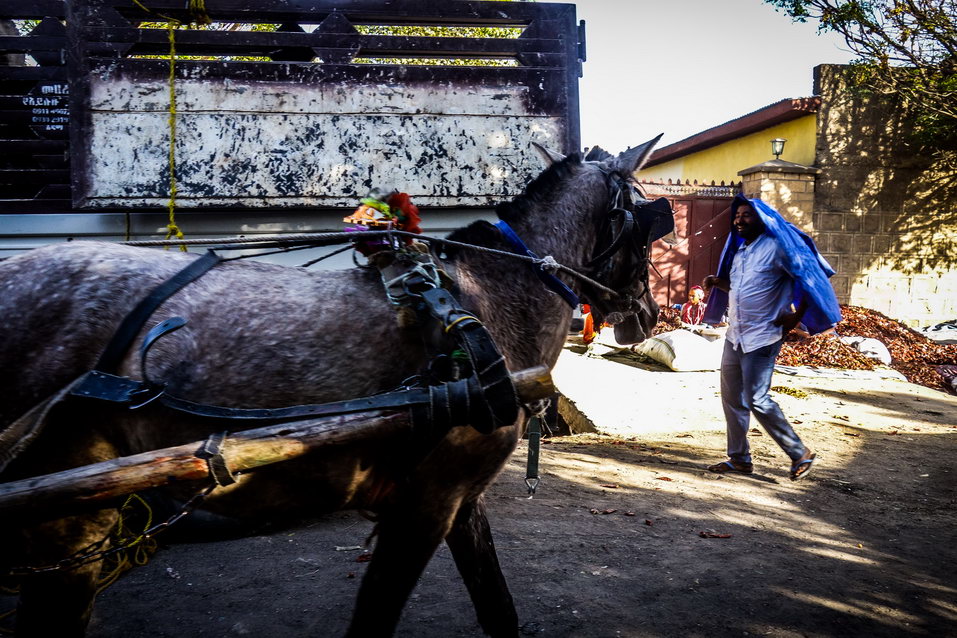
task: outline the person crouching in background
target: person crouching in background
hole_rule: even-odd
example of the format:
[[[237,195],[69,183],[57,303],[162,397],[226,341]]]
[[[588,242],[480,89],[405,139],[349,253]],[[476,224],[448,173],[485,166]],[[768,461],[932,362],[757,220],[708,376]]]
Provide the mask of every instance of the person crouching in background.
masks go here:
[[[707,305],[703,301],[705,293],[701,286],[695,285],[690,289],[687,302],[681,306],[680,312],[681,322],[692,325],[697,325],[701,323],[703,319]]]

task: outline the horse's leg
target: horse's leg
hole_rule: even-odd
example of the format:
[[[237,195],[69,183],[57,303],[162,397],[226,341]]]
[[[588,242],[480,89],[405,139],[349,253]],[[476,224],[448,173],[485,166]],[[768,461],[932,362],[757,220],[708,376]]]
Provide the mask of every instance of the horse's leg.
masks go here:
[[[16,617],[17,636],[82,636],[90,618],[101,561],[96,561],[78,568],[29,573],[20,578],[20,593]],[[42,475],[87,465],[118,456],[117,447],[94,427],[103,414],[65,405],[60,411],[51,414],[50,421],[29,448],[12,462],[2,480],[13,480]],[[114,507],[38,522],[8,517],[2,521],[6,537],[14,539],[13,565],[27,567],[53,565],[66,558],[82,553],[93,544],[105,539],[118,520],[118,512]]]
[[[495,638],[516,636],[518,632],[518,619],[514,604],[498,561],[485,511],[484,500],[480,497],[461,506],[446,540],[459,571],[462,576],[476,610],[478,621],[485,633]]]
[[[377,539],[371,562],[361,584],[347,638],[375,638],[392,636],[404,606],[425,567],[451,526],[458,503],[436,499],[424,505],[425,498],[404,498],[398,506],[390,509],[377,525]]]
[[[70,638],[83,636],[92,611],[97,582],[102,562],[97,561],[77,568],[30,574],[20,578],[20,592],[16,618],[16,636],[24,638],[56,637]],[[94,514],[71,517],[39,525],[23,532],[26,550],[22,555],[27,565],[43,565],[53,563],[104,538],[115,524],[117,517],[116,510],[103,510]]]

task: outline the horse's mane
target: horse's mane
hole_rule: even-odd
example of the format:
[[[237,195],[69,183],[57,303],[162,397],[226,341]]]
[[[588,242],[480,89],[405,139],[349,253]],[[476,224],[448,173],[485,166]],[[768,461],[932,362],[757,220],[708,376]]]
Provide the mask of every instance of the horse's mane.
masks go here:
[[[551,165],[527,185],[524,193],[511,201],[499,203],[495,209],[497,216],[502,220],[510,224],[523,217],[534,207],[547,199],[558,188],[561,183],[569,178],[582,160],[580,154],[574,153]],[[501,234],[486,221],[477,221],[454,231],[448,236],[450,240],[492,247],[501,243]],[[452,247],[448,247],[445,252],[450,257],[454,257],[456,250]]]
[[[585,156],[585,161],[603,161],[614,158],[614,156],[597,145],[588,150]]]

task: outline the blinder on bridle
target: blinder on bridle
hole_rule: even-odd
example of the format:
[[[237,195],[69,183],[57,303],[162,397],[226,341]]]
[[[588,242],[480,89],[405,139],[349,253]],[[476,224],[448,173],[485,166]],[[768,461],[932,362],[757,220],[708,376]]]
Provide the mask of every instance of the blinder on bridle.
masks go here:
[[[611,205],[602,222],[593,256],[585,265],[594,279],[616,290],[627,288],[638,280],[642,285],[640,291],[624,304],[624,309],[633,307],[637,298],[643,296],[649,288],[648,268],[653,267],[650,256],[652,242],[671,233],[675,226],[673,212],[667,199],[648,200],[631,184],[617,172],[602,170],[608,180]],[[586,291],[586,298],[606,317],[609,313],[606,296],[593,289]],[[624,267],[616,270],[616,261],[620,261]],[[615,260],[618,253],[622,253],[620,260]]]

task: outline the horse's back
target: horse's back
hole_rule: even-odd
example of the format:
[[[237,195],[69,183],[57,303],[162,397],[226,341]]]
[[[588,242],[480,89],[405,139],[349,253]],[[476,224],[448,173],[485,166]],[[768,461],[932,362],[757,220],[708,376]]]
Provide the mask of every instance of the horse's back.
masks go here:
[[[125,310],[135,304],[133,286],[122,283],[161,281],[165,272],[175,272],[177,263],[185,263],[185,259],[163,260],[154,273],[144,276],[138,274],[137,253],[129,248],[91,242],[76,242],[45,246],[0,262],[0,386],[8,398],[0,408],[0,423],[7,422],[93,366],[100,352]]]
[[[357,270],[314,273],[297,268],[246,261],[223,263],[173,294],[144,324],[143,331],[171,316],[183,316],[188,325],[176,333],[162,338],[149,355],[148,375],[190,399],[226,405],[261,407],[335,399],[379,391],[401,380],[421,351],[418,338],[398,330],[375,274]],[[195,259],[195,255],[95,242],[73,242],[43,247],[0,263],[0,389],[8,398],[0,408],[0,427],[93,367],[125,315],[145,296]],[[138,377],[140,361],[130,354],[119,372]]]

